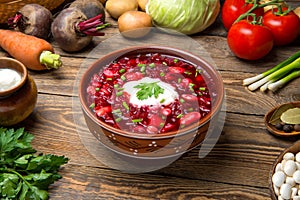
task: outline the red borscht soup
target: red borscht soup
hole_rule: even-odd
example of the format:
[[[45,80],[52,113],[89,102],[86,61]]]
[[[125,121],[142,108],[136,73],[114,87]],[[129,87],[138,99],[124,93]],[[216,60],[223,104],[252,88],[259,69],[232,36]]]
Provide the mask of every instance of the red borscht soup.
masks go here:
[[[211,111],[211,97],[204,76],[201,66],[197,66],[181,58],[157,53],[145,53],[141,54],[131,55],[121,57],[105,66],[97,73],[92,76],[87,88],[87,100],[91,110],[98,119],[113,127],[126,131],[134,133],[153,134],[165,133],[178,130],[198,122]]]

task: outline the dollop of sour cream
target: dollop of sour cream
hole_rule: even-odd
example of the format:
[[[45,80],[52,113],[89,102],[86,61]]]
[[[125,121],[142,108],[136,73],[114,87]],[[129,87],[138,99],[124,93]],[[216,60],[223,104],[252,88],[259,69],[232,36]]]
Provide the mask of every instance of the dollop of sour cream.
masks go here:
[[[160,80],[161,79],[156,79],[148,77],[145,77],[137,81],[130,81],[126,83],[123,85],[124,91],[128,93],[130,96],[130,103],[139,107],[144,106],[166,105],[168,105],[173,102],[180,97],[173,86]],[[153,83],[155,82],[163,89],[163,93],[160,93],[157,98],[153,95],[150,97],[146,99],[140,100],[137,96],[137,92],[141,89],[139,88],[134,88],[141,83]]]
[[[20,83],[22,77],[21,76],[17,71],[10,69],[6,68],[2,68],[1,70],[0,68],[0,91],[4,91],[14,87]]]

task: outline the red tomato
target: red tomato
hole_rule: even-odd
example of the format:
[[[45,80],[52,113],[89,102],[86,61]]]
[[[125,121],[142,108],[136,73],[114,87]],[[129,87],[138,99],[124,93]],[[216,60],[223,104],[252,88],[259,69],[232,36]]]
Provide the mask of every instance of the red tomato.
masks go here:
[[[268,54],[271,50],[273,48],[274,42],[273,36],[271,31],[268,27],[261,25],[252,24],[246,20],[242,20],[234,24],[233,24],[228,33],[227,38],[228,45],[233,53],[238,57],[243,59],[250,60],[256,60],[261,58]]]
[[[297,38],[300,31],[300,20],[298,16],[292,11],[291,11],[284,15],[276,15],[276,13],[278,9],[276,8],[277,9],[267,11],[264,15],[263,18],[263,24],[271,29],[272,32],[274,37],[274,45],[278,46],[283,45],[289,44]],[[286,11],[287,8],[282,9]]]
[[[227,31],[228,30],[229,30],[235,20],[242,14],[246,12],[253,7],[253,4],[249,3],[248,3],[244,0],[226,0],[223,5],[222,7],[222,11],[221,15],[223,24]],[[264,12],[264,9],[262,8],[258,8],[251,12],[256,14],[256,16],[263,16]],[[247,19],[252,20],[252,17],[251,16]]]

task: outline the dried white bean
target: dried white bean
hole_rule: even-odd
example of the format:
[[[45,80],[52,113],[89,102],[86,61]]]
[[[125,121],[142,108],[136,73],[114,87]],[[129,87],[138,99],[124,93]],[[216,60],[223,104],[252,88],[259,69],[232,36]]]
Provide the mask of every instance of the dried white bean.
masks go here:
[[[286,178],[286,176],[283,171],[279,171],[275,173],[274,173],[272,177],[272,181],[275,186],[280,187],[281,187],[284,182]]]
[[[298,170],[300,170],[300,163],[299,162],[295,162],[297,169]]]
[[[279,187],[278,187],[273,184],[273,188],[274,192],[278,197],[279,195]]]
[[[282,171],[282,164],[280,163],[278,163],[275,168],[275,172],[280,171]]]
[[[300,200],[300,196],[293,196],[293,198],[291,199],[296,200]]]
[[[286,184],[283,184],[280,188],[280,196],[284,199],[289,199],[291,198],[292,188],[290,185],[285,183]]]
[[[297,196],[298,192],[298,188],[294,187],[293,186],[292,191],[291,197]]]
[[[289,176],[287,176],[285,181],[286,183],[291,185],[293,188],[296,184],[296,183],[293,177]]]
[[[295,157],[295,160],[300,163],[300,152],[298,152]]]
[[[293,174],[296,170],[296,165],[294,161],[292,160],[287,160],[284,166],[284,170],[283,171],[287,174],[285,175],[292,176]]]
[[[280,196],[278,196],[278,200],[285,200]]]
[[[295,171],[293,175],[293,180],[294,178],[295,182],[299,184],[300,182],[300,170],[296,170],[298,171]]]
[[[294,162],[295,157],[293,153],[289,152],[288,151],[285,155],[284,153],[283,159],[286,160],[293,160]]]
[[[284,167],[287,161],[288,160],[282,160],[281,165],[282,172],[284,169]]]

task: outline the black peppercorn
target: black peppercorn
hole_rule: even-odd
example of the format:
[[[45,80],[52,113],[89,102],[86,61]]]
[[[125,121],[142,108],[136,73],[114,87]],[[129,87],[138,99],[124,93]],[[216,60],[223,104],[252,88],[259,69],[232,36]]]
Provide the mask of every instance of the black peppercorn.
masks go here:
[[[282,130],[283,128],[283,124],[281,123],[277,123],[275,126],[276,129],[278,130]]]
[[[295,126],[294,124],[294,130],[298,132],[300,132],[300,124],[296,124]]]
[[[283,131],[287,133],[289,133],[293,131],[294,130],[294,126],[289,124],[287,124],[283,126]]]

